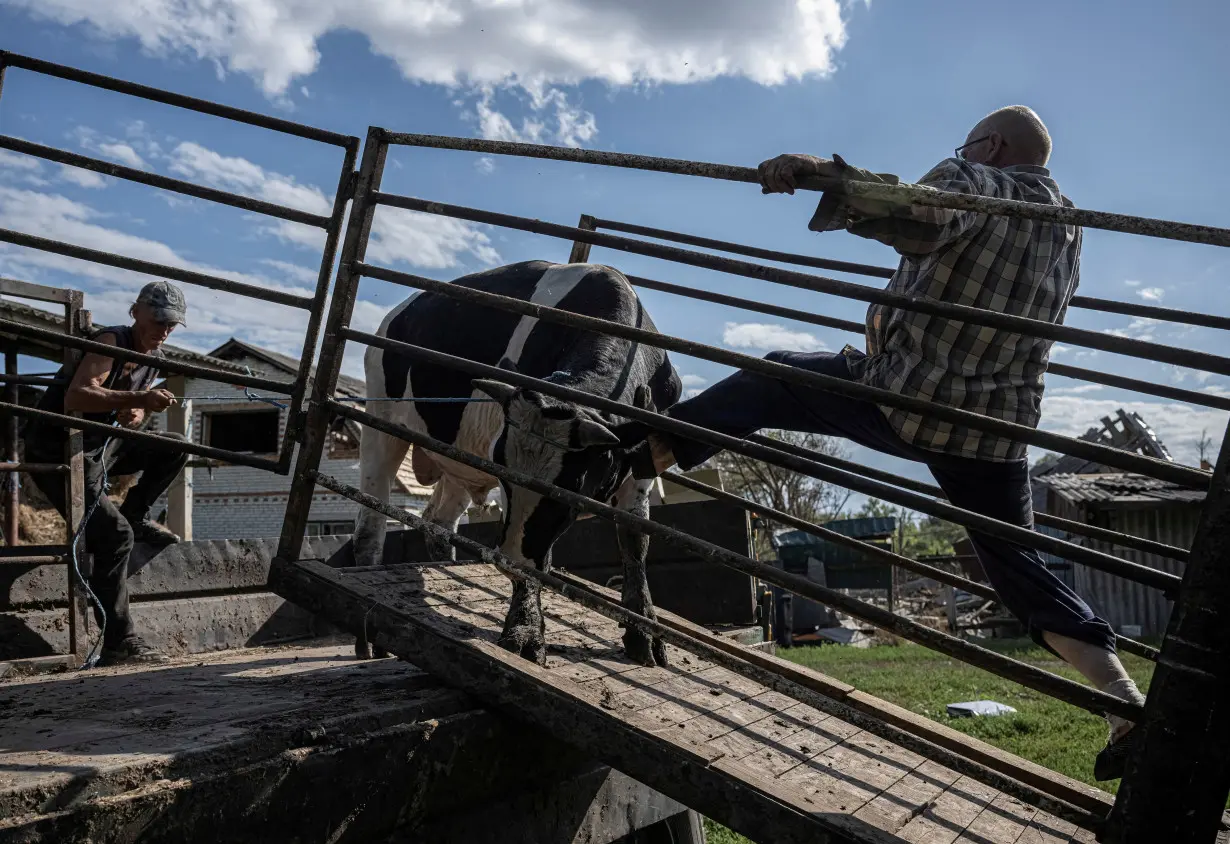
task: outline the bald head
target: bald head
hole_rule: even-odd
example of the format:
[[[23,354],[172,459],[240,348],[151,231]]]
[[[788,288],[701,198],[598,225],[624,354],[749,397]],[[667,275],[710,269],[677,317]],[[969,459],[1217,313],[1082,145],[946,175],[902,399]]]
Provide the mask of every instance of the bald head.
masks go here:
[[[970,132],[966,139],[968,146],[962,153],[968,161],[999,167],[1018,165],[1045,165],[1049,159],[1052,147],[1050,135],[1042,121],[1034,111],[1026,106],[1016,105],[996,110],[982,119]]]

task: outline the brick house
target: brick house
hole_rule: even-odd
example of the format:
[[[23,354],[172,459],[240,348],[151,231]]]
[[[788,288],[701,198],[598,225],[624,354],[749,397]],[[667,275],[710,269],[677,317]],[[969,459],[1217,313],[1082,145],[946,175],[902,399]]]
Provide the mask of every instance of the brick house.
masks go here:
[[[187,482],[191,491],[191,537],[198,540],[277,537],[280,532],[290,487],[290,478],[249,467],[229,465],[190,468]],[[242,389],[190,377],[180,376],[167,379],[167,387],[185,398],[185,420],[191,440],[207,445],[274,458],[286,429],[288,412],[267,403],[249,401]],[[293,379],[299,367],[299,360],[233,338],[207,354],[206,363],[266,377]],[[320,470],[348,484],[359,485],[359,425],[340,419],[331,434]],[[359,504],[318,487],[309,516],[308,535],[352,533]],[[432,491],[415,483],[408,453],[395,483],[390,503],[414,512],[421,512]],[[363,395],[364,382],[344,375],[340,377],[336,396],[351,398]],[[170,430],[166,414],[160,414],[155,424],[162,430]]]

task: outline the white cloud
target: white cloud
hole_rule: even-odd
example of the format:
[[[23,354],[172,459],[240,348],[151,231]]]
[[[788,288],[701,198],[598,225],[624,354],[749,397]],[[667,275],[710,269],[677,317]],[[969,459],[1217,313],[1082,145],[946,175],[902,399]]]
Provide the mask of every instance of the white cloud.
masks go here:
[[[21,171],[27,173],[41,172],[41,164],[38,159],[27,155],[13,153],[6,150],[0,150],[0,172],[9,171]]]
[[[1103,333],[1115,336],[1146,341],[1154,341],[1156,328],[1160,321],[1156,319],[1139,317],[1133,319],[1126,328],[1104,329]]]
[[[253,76],[268,96],[282,96],[294,80],[314,73],[320,61],[319,42],[329,32],[353,31],[367,37],[372,51],[394,60],[407,80],[447,85],[572,85],[589,78],[613,85],[692,82],[737,75],[765,85],[832,73],[835,54],[846,42],[842,0],[678,0],[668,3],[612,3],[599,0],[422,0],[144,0],[140,3],[101,3],[96,0],[5,0],[8,5],[65,25],[85,24],[99,37],[136,39],[145,51],[159,55],[185,55],[214,63],[220,74],[227,71]]]
[[[1045,391],[1047,396],[1064,395],[1078,395],[1098,391],[1104,389],[1104,386],[1100,384],[1086,384],[1077,386],[1067,387],[1049,388]]]
[[[318,270],[279,260],[271,259],[262,259],[260,263],[271,268],[277,273],[306,287],[314,288],[318,280]]]
[[[1165,294],[1165,289],[1158,287],[1139,288],[1136,292],[1139,297],[1149,302],[1161,302]]]
[[[1049,358],[1054,358],[1068,353],[1071,351],[1071,347],[1063,345],[1057,343],[1051,347]]]
[[[727,322],[724,327],[722,342],[732,348],[768,351],[782,349],[794,351],[823,351],[828,349],[827,345],[808,332],[794,331],[781,324],[747,323],[739,323]]]
[[[268,171],[244,158],[226,156],[192,142],[180,142],[171,153],[169,170],[190,180],[203,182],[209,185],[247,194],[277,204],[321,215],[331,214],[332,203],[318,187],[300,184],[292,177]]]
[[[101,189],[107,187],[107,180],[100,174],[96,172],[66,165],[62,165],[58,176],[60,180],[88,189]]]
[[[142,169],[149,169],[144,160],[130,144],[116,142],[118,143],[100,143],[97,150],[104,156],[133,168]]]
[[[1125,280],[1124,283],[1126,286],[1133,287],[1139,287],[1142,282],[1135,280]]]
[[[1116,417],[1119,408],[1140,414],[1167,446],[1176,461],[1189,465],[1196,465],[1198,461],[1197,443],[1203,431],[1208,431],[1216,449],[1230,417],[1225,411],[1165,401],[1142,401],[1126,402],[1069,395],[1052,396],[1049,390],[1043,402],[1040,428],[1045,430],[1072,436],[1080,436],[1091,427],[1099,426],[1102,416]]]
[[[416,267],[434,269],[446,269],[458,266],[463,256],[467,255],[483,265],[492,266],[500,263],[500,255],[492,245],[489,237],[475,226],[467,222],[442,216],[388,207],[379,209],[373,223],[367,254],[370,263],[387,264],[405,263]]]
[[[708,383],[708,379],[702,376],[691,374],[686,374],[681,376],[681,383],[686,388],[693,388],[702,387]]]
[[[489,156],[481,156],[474,161],[474,166],[477,171],[485,175],[494,172],[495,168],[495,163],[493,158]]]

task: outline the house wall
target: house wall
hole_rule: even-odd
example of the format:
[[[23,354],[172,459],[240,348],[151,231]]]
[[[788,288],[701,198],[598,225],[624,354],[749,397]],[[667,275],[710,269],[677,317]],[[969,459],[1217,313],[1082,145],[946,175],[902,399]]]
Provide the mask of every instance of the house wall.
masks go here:
[[[1164,635],[1173,603],[1165,599],[1159,590],[1077,564],[1073,564],[1074,588],[1117,632],[1124,633],[1124,626],[1140,626],[1140,636],[1148,638]],[[1086,506],[1075,504],[1050,491],[1047,502],[1047,513],[1183,548],[1189,548],[1194,538],[1200,515],[1200,505],[1175,505],[1144,508],[1118,508],[1087,511]],[[1081,545],[1181,577],[1185,569],[1182,562],[1081,537],[1069,537]]]
[[[191,484],[193,503],[193,538],[197,540],[222,539],[247,539],[276,537],[280,534],[292,478],[245,466],[227,466],[215,468],[193,468]],[[190,437],[199,444],[204,428],[201,415],[213,412],[250,410],[268,405],[254,403],[245,398],[243,390],[201,379],[186,378],[185,395],[191,405]],[[332,521],[354,521],[360,506],[330,491],[318,489],[310,511],[309,522]],[[361,482],[357,449],[331,458],[327,454],[320,465],[321,471],[356,487]],[[426,496],[394,492],[389,503],[420,514],[427,502]],[[239,365],[249,364],[256,373],[269,367],[263,362],[238,360]],[[288,413],[280,410],[279,443],[285,432]],[[160,430],[166,430],[165,414],[160,414],[156,424]],[[165,506],[165,499],[155,507],[155,514]],[[215,396],[233,400],[215,401]],[[253,391],[260,395],[275,395],[260,391]]]

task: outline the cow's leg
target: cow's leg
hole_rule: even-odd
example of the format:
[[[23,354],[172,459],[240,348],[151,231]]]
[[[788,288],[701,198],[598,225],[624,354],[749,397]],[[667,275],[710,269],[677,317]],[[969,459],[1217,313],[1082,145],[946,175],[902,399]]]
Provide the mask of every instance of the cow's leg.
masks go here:
[[[461,517],[469,506],[471,501],[470,494],[466,487],[450,476],[446,474],[437,482],[431,498],[422,515],[424,520],[455,532]],[[423,535],[429,561],[444,562],[456,560],[456,549],[445,539],[434,535],[425,531]]]
[[[408,447],[407,442],[371,428],[364,428],[360,440],[361,490],[382,502],[388,502],[392,480],[405,457]],[[360,507],[352,542],[355,564],[359,566],[381,565],[383,561],[383,548],[386,532],[387,516],[367,507]],[[382,648],[373,648],[362,630],[355,638],[355,651],[357,659],[382,658],[388,655]]]
[[[651,620],[656,620],[656,612],[652,602],[647,577],[646,561],[650,538],[638,530],[617,526],[617,539],[624,570],[622,589],[622,603],[628,609]],[[626,654],[629,659],[647,666],[667,666],[667,661],[664,642],[658,637],[649,635],[636,628],[626,626],[623,638]],[[648,518],[650,492],[654,481],[637,481],[629,478],[618,494],[615,506],[643,518]]]
[[[546,647],[545,624],[541,603],[541,586],[535,581],[517,578],[514,582],[511,601],[501,637],[497,642],[500,646],[540,665],[545,664]],[[536,566],[543,571],[550,571],[550,555],[548,554],[542,565]]]

